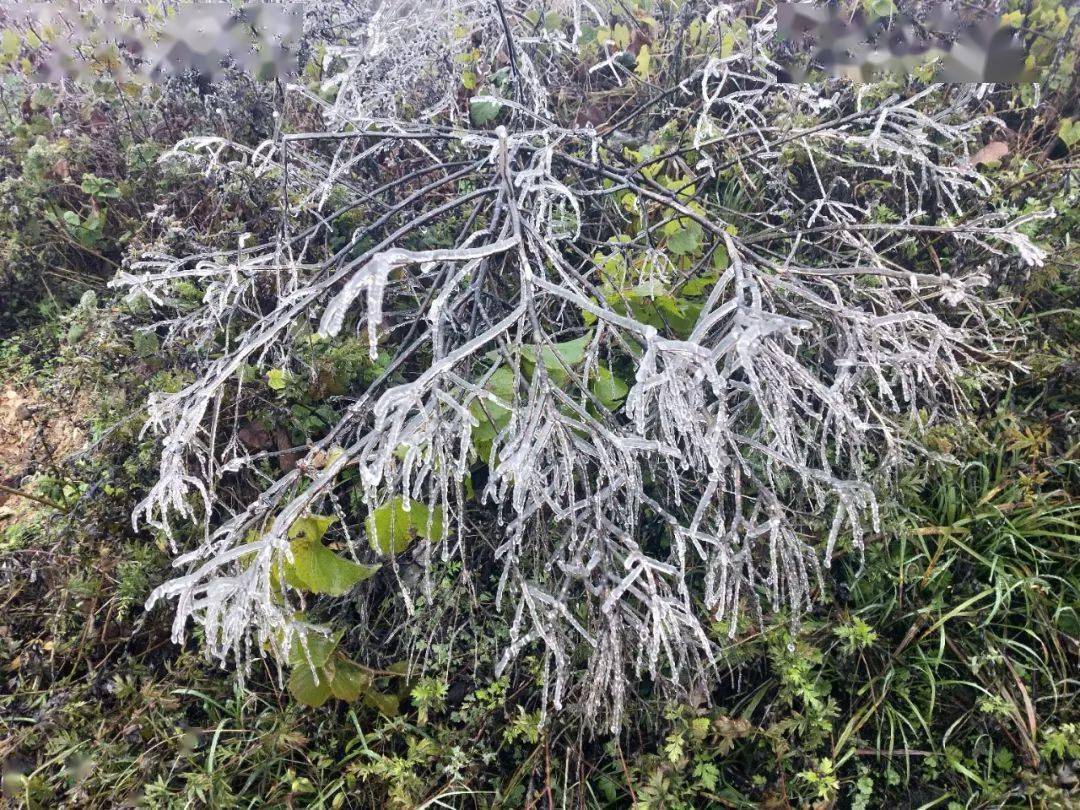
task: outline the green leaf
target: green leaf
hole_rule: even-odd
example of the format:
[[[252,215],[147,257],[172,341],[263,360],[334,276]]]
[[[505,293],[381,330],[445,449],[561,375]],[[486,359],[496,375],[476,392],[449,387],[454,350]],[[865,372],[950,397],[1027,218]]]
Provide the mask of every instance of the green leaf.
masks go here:
[[[713,267],[718,270],[726,269],[730,264],[730,259],[725,246],[721,245],[713,252],[712,259]]]
[[[329,666],[319,667],[317,673],[305,664],[292,669],[288,682],[288,688],[291,693],[298,701],[312,708],[317,708],[323,705],[331,695],[331,688],[330,684],[333,674]]]
[[[581,337],[574,340],[557,343],[543,348],[540,355],[546,371],[551,378],[559,385],[566,385],[569,377],[567,369],[582,363],[587,348],[592,338],[592,333],[587,333]],[[527,368],[530,372],[536,363],[536,346],[526,346],[521,349]]]
[[[291,376],[288,371],[281,369],[271,369],[267,375],[267,384],[272,390],[279,391],[284,390],[287,386]]]
[[[614,26],[611,37],[615,42],[618,47],[624,50],[629,47],[631,36],[629,28],[625,25],[620,23]]]
[[[368,671],[336,650],[336,646],[341,635],[340,631],[329,638],[318,633],[308,633],[305,638],[311,663],[304,654],[300,637],[295,637],[289,655],[289,663],[293,667],[288,683],[290,691],[300,702],[313,707],[321,706],[332,696],[347,702],[355,701],[372,686],[372,677]]]
[[[715,285],[719,277],[716,273],[710,273],[694,277],[687,281],[682,287],[680,291],[684,296],[694,297],[706,295]]]
[[[288,656],[288,664],[293,667],[314,665],[316,667],[321,667],[325,665],[335,650],[343,631],[339,631],[329,636],[324,635],[318,632],[306,632],[301,639],[300,632],[293,635]],[[304,648],[306,644],[306,655]]]
[[[579,364],[584,358],[586,350],[592,338],[592,334],[588,333],[577,339],[558,343],[543,349],[542,356],[545,367],[549,369],[561,369],[567,366],[573,366]]]
[[[477,398],[470,406],[470,411],[479,423],[473,430],[474,441],[478,438],[490,442],[509,421],[510,411],[498,404],[489,400],[481,401]],[[514,392],[515,384],[514,373],[510,368],[500,367],[493,372],[483,388],[510,404],[515,399]]]
[[[636,320],[653,326],[661,330],[671,330],[679,337],[684,338],[689,336],[700,314],[702,303],[682,297],[675,297],[665,293],[660,285],[640,284],[631,289],[622,291],[622,298],[618,295],[607,296],[608,303],[620,314],[626,314],[627,310]]]
[[[410,500],[407,511],[403,498],[396,497],[376,509],[367,517],[366,524],[369,543],[374,550],[384,555],[398,554],[406,550],[418,536],[434,542],[445,538],[445,530],[442,509],[437,506],[433,511],[420,501]]]
[[[1001,20],[1002,27],[1010,27],[1018,29],[1023,25],[1024,15],[1021,11],[1018,10],[1002,15]]]
[[[18,32],[11,29],[5,29],[0,36],[0,63],[8,65],[14,64],[19,53],[21,45],[21,38]]]
[[[701,228],[696,222],[689,226],[681,227],[670,236],[667,241],[667,247],[670,252],[680,256],[695,253],[701,245]]]
[[[592,392],[608,410],[615,411],[621,406],[629,390],[627,384],[605,367],[601,366],[596,369],[595,376],[591,386]]]
[[[297,520],[290,529],[289,536],[291,540],[313,543],[319,542],[336,520],[333,516],[308,515]]]
[[[491,443],[501,430],[508,424],[511,414],[510,410],[492,401],[475,399],[470,405],[470,411],[479,423],[473,428],[472,441],[478,455],[486,461],[490,454]],[[513,370],[504,366],[494,371],[483,387],[505,402],[512,403],[515,398],[515,376]]]
[[[380,566],[369,566],[358,564],[336,554],[322,544],[321,539],[334,518],[318,516],[308,516],[297,521],[290,530],[292,563],[286,565],[286,582],[292,587],[319,594],[338,596],[345,594],[356,584],[373,576]]]
[[[863,0],[863,4],[864,8],[868,14],[874,17],[883,17],[890,16],[896,13],[896,8],[894,0]]]
[[[647,79],[649,75],[651,62],[651,54],[648,45],[642,45],[638,53],[636,63],[636,73],[643,81]]]
[[[1058,130],[1058,137],[1070,148],[1080,140],[1080,120],[1074,120],[1071,118],[1066,118],[1060,122]]]
[[[502,109],[502,105],[494,101],[486,99],[474,99],[470,99],[470,114],[473,124],[477,126],[484,126],[495,120]]]
[[[137,331],[133,333],[132,340],[135,351],[140,357],[146,358],[150,358],[156,355],[160,350],[159,340],[153,332]]]
[[[399,701],[397,697],[369,689],[363,693],[364,702],[389,717],[396,716],[399,712]]]
[[[370,674],[353,661],[339,655],[335,657],[333,675],[329,683],[329,688],[334,697],[349,702],[355,701],[370,688],[372,681]]]
[[[91,196],[102,198],[116,199],[121,196],[120,191],[111,180],[99,177],[91,173],[87,173],[82,176],[80,186],[81,190]]]

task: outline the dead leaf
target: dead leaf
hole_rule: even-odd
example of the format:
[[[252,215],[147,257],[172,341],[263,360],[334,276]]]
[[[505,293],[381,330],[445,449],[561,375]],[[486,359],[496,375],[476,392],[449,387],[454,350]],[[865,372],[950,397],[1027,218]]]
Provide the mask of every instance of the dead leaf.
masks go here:
[[[70,178],[70,167],[66,158],[61,158],[56,161],[51,170],[51,175],[57,179],[66,180]]]
[[[255,451],[269,449],[272,445],[272,439],[269,432],[257,424],[249,423],[240,429],[237,434],[240,441],[250,450]]]
[[[1008,144],[1003,141],[991,141],[983,147],[972,157],[972,165],[988,164],[994,162],[999,161],[1008,155],[1010,151]]]
[[[303,454],[299,449],[294,448],[292,440],[288,432],[281,425],[274,428],[274,437],[278,453],[278,465],[282,472],[286,473],[292,471],[297,465]]]

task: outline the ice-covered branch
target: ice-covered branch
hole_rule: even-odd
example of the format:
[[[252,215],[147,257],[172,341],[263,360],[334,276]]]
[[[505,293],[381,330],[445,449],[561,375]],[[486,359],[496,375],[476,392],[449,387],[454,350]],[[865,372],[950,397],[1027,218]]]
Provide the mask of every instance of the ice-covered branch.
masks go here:
[[[591,719],[618,726],[635,677],[653,677],[670,690],[708,690],[724,641],[769,609],[797,618],[810,604],[823,566],[880,527],[879,486],[918,449],[918,425],[966,408],[974,360],[991,355],[1007,335],[988,265],[1043,261],[1021,218],[988,204],[989,182],[967,158],[977,136],[1000,123],[986,114],[987,86],[874,95],[844,82],[784,85],[769,52],[774,18],[744,24],[723,5],[702,18],[704,51],[651,73],[627,71],[628,46],[612,32],[584,41],[619,4],[563,0],[552,25],[529,16],[526,2],[373,3],[367,27],[326,51],[323,93],[291,91],[322,114],[322,125],[245,151],[213,138],[184,143],[168,157],[222,167],[231,159],[264,177],[290,177],[279,233],[235,250],[180,258],[148,254],[114,281],[171,316],[162,328],[204,358],[193,383],[151,401],[149,427],[162,434],[161,475],[136,513],[175,536],[177,518],[202,528],[201,539],[176,561],[184,571],[152,597],[177,599],[176,638],[191,619],[205,626],[208,650],[222,659],[279,647],[301,595],[277,577],[296,521],[330,504],[346,519],[342,540],[358,558],[374,551],[356,540],[365,516],[395,499],[439,509],[453,527],[437,555],[418,545],[425,576],[449,557],[495,572],[492,586],[511,623],[501,669],[529,650],[542,651],[551,706],[573,704]],[[361,331],[378,374],[332,401],[335,422],[305,441],[295,466],[275,472],[239,439],[255,385],[249,372],[273,368],[314,380],[309,354]],[[580,125],[575,81],[620,97],[604,126]],[[444,66],[461,53],[486,85],[465,102]],[[658,23],[652,54],[675,53],[677,28]],[[180,285],[197,285],[203,302],[186,312],[174,312]],[[396,579],[411,611],[415,586]],[[588,660],[584,682],[570,663],[583,655]]]

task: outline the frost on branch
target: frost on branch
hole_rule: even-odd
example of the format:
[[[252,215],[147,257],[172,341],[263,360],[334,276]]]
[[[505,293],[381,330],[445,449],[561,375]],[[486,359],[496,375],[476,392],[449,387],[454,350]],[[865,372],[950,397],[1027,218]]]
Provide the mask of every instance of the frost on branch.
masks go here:
[[[563,0],[555,24],[537,24],[526,3],[445,1],[396,15],[386,3],[349,42],[327,52],[331,104],[299,87],[289,97],[321,106],[325,131],[287,133],[252,150],[214,138],[185,142],[164,158],[280,179],[281,230],[271,239],[197,256],[145,256],[114,281],[167,313],[175,307],[177,284],[202,290],[202,305],[163,322],[173,344],[194,348],[203,358],[194,383],[150,401],[148,427],[162,435],[160,477],[134,516],[175,538],[178,519],[203,527],[202,540],[176,558],[182,572],[150,599],[176,598],[175,639],[182,639],[190,619],[203,625],[209,654],[243,661],[289,644],[309,596],[287,584],[290,528],[306,514],[332,512],[342,518],[342,542],[360,559],[376,562],[363,538],[363,516],[396,499],[448,517],[449,537],[413,548],[424,577],[409,584],[392,554],[388,562],[407,610],[431,610],[431,569],[458,558],[464,584],[494,566],[492,589],[511,626],[499,669],[536,650],[544,658],[546,700],[617,728],[637,678],[651,677],[673,693],[709,693],[726,640],[767,609],[797,617],[808,608],[830,559],[879,528],[878,486],[917,449],[918,428],[967,408],[965,380],[1008,332],[989,290],[991,266],[1043,260],[1021,225],[988,205],[989,184],[966,157],[995,121],[985,115],[991,85],[888,92],[834,81],[817,86],[780,84],[766,49],[775,27],[771,15],[747,25],[719,6],[700,19],[702,47],[639,81],[625,66],[626,45],[599,25],[617,10],[596,2]],[[247,371],[275,368],[308,379],[311,346],[359,333],[380,370],[375,381],[333,401],[336,422],[306,439],[300,462],[283,472],[238,438],[254,384]],[[467,51],[476,76],[501,76],[480,98],[496,106],[497,127],[477,127],[445,61]],[[565,101],[587,79],[626,94],[603,127],[577,126]],[[652,53],[672,53],[679,33],[658,13]]]

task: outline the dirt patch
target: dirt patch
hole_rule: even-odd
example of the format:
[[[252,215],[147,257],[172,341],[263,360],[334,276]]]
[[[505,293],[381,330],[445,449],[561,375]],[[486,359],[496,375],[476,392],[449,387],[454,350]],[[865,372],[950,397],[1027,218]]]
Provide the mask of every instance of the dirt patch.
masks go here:
[[[22,388],[7,385],[0,387],[0,483],[9,488],[22,489],[22,482],[28,476],[61,464],[66,456],[83,447],[86,441],[86,434],[81,425],[86,403],[70,401],[63,403],[50,399],[32,387]],[[0,526],[22,518],[37,505],[32,501],[0,490]]]

